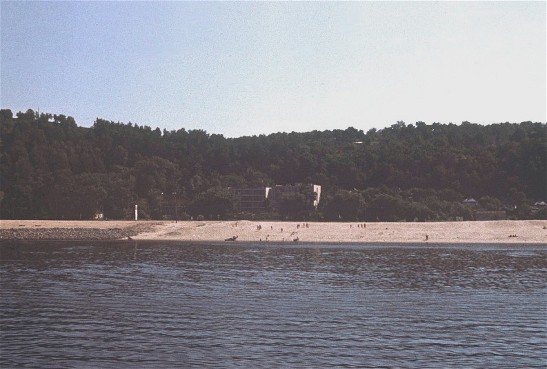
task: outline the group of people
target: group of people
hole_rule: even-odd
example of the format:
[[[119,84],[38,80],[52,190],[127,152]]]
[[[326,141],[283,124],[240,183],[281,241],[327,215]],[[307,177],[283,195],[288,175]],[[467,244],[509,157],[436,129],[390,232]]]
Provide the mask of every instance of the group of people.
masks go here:
[[[303,228],[310,228],[310,224],[308,223],[300,223],[296,225],[297,230],[298,229]],[[232,237],[225,239],[225,241],[233,241],[237,240],[238,236],[237,235]],[[260,224],[256,225],[256,231],[261,231],[264,227]],[[265,236],[265,241],[269,241],[269,240],[270,235],[269,234]],[[238,222],[234,222],[236,223],[232,223],[232,227],[236,227],[238,226]],[[299,237],[293,238],[293,242],[297,242],[299,241]],[[284,233],[284,229],[282,226],[280,229],[280,233]],[[272,224],[270,227],[272,231],[274,230],[274,226]],[[296,232],[293,232],[289,235],[292,236],[296,234]],[[260,242],[262,242],[262,238],[260,238]],[[285,241],[285,238],[283,238],[283,241]]]

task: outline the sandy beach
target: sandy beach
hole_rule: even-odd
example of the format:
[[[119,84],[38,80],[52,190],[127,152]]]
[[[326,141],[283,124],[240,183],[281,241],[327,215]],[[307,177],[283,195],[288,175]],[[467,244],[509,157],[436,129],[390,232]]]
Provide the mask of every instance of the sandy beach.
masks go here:
[[[530,220],[516,221],[429,222],[425,223],[356,223],[246,221],[79,221],[3,220],[0,223],[0,239],[120,239],[151,240],[202,241],[223,242],[227,239],[237,237],[235,242],[281,242],[348,243],[528,243],[547,244],[547,221]]]

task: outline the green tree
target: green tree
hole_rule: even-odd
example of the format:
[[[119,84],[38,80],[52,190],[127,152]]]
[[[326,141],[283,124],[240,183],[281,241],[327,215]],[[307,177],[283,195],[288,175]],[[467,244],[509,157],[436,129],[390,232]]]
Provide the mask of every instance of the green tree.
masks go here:
[[[279,212],[283,219],[296,220],[305,220],[310,218],[314,211],[313,203],[316,195],[304,187],[299,191],[286,193],[282,194],[279,203]]]
[[[479,200],[479,205],[486,210],[493,211],[499,210],[502,208],[502,204],[500,200],[494,197],[490,196],[482,196]]]
[[[367,206],[366,211],[367,220],[388,221],[394,221],[405,220],[406,211],[405,206],[401,198],[391,195],[381,194],[371,201],[369,206]]]
[[[354,191],[340,190],[332,197],[327,199],[322,206],[322,210],[323,214],[327,220],[333,220],[354,221],[362,219],[365,205],[365,201],[361,193]]]
[[[132,123],[119,123],[98,119],[91,128],[79,127],[72,117],[46,113],[38,114],[31,110],[14,114],[8,108],[0,111],[0,190],[5,194],[0,206],[0,218],[79,218],[80,212],[88,214],[91,208],[102,207],[109,218],[130,217],[134,203],[139,203],[143,213],[152,218],[165,216],[165,200],[161,193],[178,192],[181,206],[193,203],[204,193],[213,188],[265,186],[294,183],[315,183],[323,186],[321,210],[327,219],[390,219],[394,220],[433,219],[444,220],[469,215],[460,202],[466,197],[499,199],[501,203],[489,200],[480,201],[487,208],[506,208],[511,218],[528,218],[532,216],[531,202],[544,200],[547,183],[547,124],[530,122],[483,125],[464,122],[460,125],[418,122],[414,125],[398,122],[390,127],[365,133],[350,127],[345,130],[281,133],[248,137],[226,138],[199,130],[162,131]],[[282,215],[287,218],[302,218],[310,216],[309,200],[305,194],[284,203]],[[339,191],[360,192],[368,205],[361,209],[360,200]],[[80,185],[84,185],[95,200],[87,201]],[[82,179],[92,176],[96,185]]]
[[[190,211],[193,216],[203,215],[210,219],[224,218],[229,214],[234,212],[235,206],[235,199],[233,193],[227,189],[219,188],[213,188],[201,193],[193,202],[190,207]]]

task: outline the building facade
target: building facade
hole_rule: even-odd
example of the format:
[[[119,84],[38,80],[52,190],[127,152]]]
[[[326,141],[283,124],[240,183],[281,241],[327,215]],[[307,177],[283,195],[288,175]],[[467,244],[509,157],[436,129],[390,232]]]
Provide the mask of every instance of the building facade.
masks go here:
[[[313,184],[297,184],[295,185],[277,185],[271,188],[269,192],[270,194],[268,198],[270,204],[273,209],[279,208],[277,207],[283,195],[290,194],[295,194],[300,192],[305,191],[315,195],[314,200],[314,206],[316,209],[320,201],[321,191],[321,186]]]
[[[298,184],[294,185],[278,185],[271,187],[239,188],[230,188],[236,199],[236,206],[238,211],[243,212],[257,213],[272,210],[276,211],[279,207],[279,204],[283,195],[288,194],[295,194],[304,191],[310,191],[310,193],[315,195],[314,200],[314,207],[317,208],[321,195],[321,186],[313,184]]]
[[[268,195],[269,187],[258,187],[256,188],[231,188],[231,190],[234,195],[236,199],[236,206],[238,211],[243,212],[249,212],[253,213],[262,212],[266,210],[266,202]]]

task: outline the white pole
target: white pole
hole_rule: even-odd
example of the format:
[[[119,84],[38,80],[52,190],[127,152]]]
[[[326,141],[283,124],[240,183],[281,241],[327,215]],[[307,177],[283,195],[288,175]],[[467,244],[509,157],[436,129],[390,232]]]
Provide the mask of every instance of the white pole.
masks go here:
[[[135,221],[139,220],[138,219],[138,205],[135,205]]]

